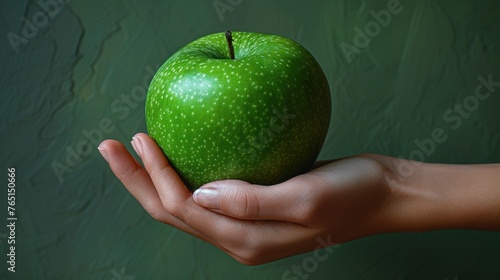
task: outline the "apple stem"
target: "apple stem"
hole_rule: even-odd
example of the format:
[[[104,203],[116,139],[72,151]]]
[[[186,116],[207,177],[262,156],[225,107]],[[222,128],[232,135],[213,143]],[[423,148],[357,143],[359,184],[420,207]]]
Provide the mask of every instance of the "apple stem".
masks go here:
[[[234,60],[235,58],[233,42],[232,33],[230,30],[227,30],[225,34],[228,45],[231,58],[232,59]]]

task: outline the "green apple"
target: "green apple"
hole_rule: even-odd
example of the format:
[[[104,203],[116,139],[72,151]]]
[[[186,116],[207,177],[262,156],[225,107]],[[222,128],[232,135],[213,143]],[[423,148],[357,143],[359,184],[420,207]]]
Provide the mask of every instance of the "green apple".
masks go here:
[[[172,165],[189,188],[193,190],[211,181],[225,179],[237,179],[256,184],[267,185],[279,183],[309,170],[315,161],[323,145],[329,126],[331,111],[331,101],[328,81],[318,62],[305,48],[292,40],[274,35],[230,31],[203,37],[183,47],[169,58],[156,73],[148,90],[146,105],[146,121],[148,132],[161,148]]]

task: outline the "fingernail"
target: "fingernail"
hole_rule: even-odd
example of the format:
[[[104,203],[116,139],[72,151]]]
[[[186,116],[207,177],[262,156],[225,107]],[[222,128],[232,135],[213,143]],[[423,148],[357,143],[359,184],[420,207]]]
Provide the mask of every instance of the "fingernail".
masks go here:
[[[109,162],[109,157],[105,149],[99,146],[98,149],[98,150],[104,159],[108,162]]]
[[[219,192],[215,190],[211,189],[204,189],[200,188],[195,191],[193,195],[193,198],[197,204],[198,204],[205,207],[218,210],[219,208],[220,210],[220,201]]]
[[[141,157],[142,157],[142,143],[141,139],[134,136],[132,139],[131,143],[133,148],[137,154]]]

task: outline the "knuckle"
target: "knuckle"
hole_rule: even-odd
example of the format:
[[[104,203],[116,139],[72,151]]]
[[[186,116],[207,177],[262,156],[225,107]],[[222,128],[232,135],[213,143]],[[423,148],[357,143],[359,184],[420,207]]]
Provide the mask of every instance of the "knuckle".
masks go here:
[[[229,197],[231,197],[229,203],[233,204],[229,207],[235,215],[239,217],[253,217],[258,216],[259,212],[259,202],[255,194],[247,191],[238,189],[233,192]]]
[[[160,177],[158,178],[164,177],[170,172],[174,169],[173,168],[170,164],[167,164],[158,168],[152,167],[150,168],[149,172],[152,177]]]
[[[248,265],[257,265],[265,263],[269,261],[271,256],[274,255],[273,249],[278,242],[276,239],[277,237],[274,233],[266,235],[262,235],[265,231],[257,222],[253,228],[241,227],[224,233],[225,238],[224,247],[230,252],[234,259],[243,264]]]
[[[301,195],[298,210],[297,216],[300,220],[305,222],[307,221],[311,221],[318,218],[321,214],[321,205],[323,205],[319,202],[323,199],[316,190],[308,189],[306,188]]]
[[[256,265],[261,261],[264,256],[264,251],[263,253],[262,245],[260,241],[250,237],[243,240],[240,245],[237,249],[237,255],[242,263],[249,265]]]
[[[142,203],[142,205],[144,209],[154,220],[158,221],[163,222],[164,218],[165,218],[164,213],[164,209],[161,208],[161,205],[157,204],[152,201],[147,201],[149,202]]]
[[[254,252],[250,252],[240,257],[240,263],[251,266],[257,265],[262,263],[260,262],[262,261],[259,254],[255,254]]]
[[[177,207],[171,203],[162,202],[163,208],[174,217],[178,219],[183,219],[184,217],[184,212],[179,209],[179,207]]]
[[[143,207],[148,214],[155,220],[161,222],[165,222],[164,219],[165,221],[164,209],[163,209],[154,203],[146,203],[148,204],[144,204]]]
[[[119,180],[125,185],[126,185],[133,182],[138,178],[140,177],[141,170],[142,169],[131,165],[127,168],[125,168],[121,170],[120,171],[118,174],[116,174]]]
[[[159,222],[163,222],[163,215],[161,215],[159,211],[152,209],[147,209],[146,207],[146,210],[151,217],[155,220]]]
[[[259,263],[259,261],[262,261],[263,257],[263,255],[259,249],[249,248],[249,249],[243,252],[242,257],[247,263],[251,265],[255,265]]]
[[[309,204],[307,204],[302,207],[302,211],[299,214],[299,219],[304,222],[313,220],[318,217],[319,211],[318,211],[316,206]]]

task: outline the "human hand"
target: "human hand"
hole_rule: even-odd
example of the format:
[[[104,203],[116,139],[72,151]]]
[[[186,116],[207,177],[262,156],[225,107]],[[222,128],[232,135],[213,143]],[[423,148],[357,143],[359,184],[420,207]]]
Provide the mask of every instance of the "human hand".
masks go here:
[[[99,147],[100,152],[108,162],[113,172],[150,215],[157,220],[175,227],[215,245],[242,263],[252,265],[270,262],[289,256],[318,249],[318,238],[324,239],[322,246],[331,245],[382,232],[386,229],[384,222],[391,195],[386,178],[385,157],[374,155],[357,156],[325,164],[307,173],[273,186],[260,186],[237,180],[226,180],[209,183],[203,186],[193,194],[185,186],[153,139],[142,132],[133,137],[132,145],[144,163],[144,168],[137,162],[121,143],[113,140],[105,140]]]

